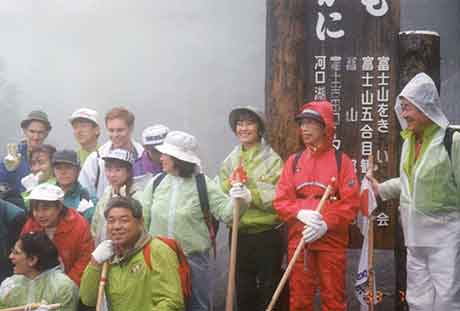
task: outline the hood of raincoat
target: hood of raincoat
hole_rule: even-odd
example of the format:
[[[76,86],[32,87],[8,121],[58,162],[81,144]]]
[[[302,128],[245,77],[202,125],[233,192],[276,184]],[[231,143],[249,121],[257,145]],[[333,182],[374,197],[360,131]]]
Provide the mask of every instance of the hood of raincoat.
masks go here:
[[[301,117],[303,111],[310,109],[319,113],[324,122],[325,126],[326,141],[331,145],[334,137],[335,131],[335,124],[334,120],[332,104],[328,101],[314,101],[304,104],[299,112],[298,116]],[[301,134],[301,128],[300,131]]]
[[[419,73],[409,81],[398,96],[397,96],[395,108],[396,114],[403,130],[407,128],[407,123],[405,119],[401,117],[402,110],[401,103],[401,98],[404,97],[417,107],[427,117],[440,127],[444,129],[449,125],[449,122],[441,109],[439,95],[434,81],[425,73]]]

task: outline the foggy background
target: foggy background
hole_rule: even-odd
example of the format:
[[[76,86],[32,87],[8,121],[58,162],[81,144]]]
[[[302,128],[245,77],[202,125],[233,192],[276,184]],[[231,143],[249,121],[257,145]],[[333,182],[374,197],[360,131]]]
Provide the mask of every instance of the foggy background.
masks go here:
[[[31,109],[44,109],[49,115],[53,129],[47,141],[59,147],[77,148],[67,119],[74,110],[83,106],[99,110],[101,122],[106,111],[112,107],[122,104],[136,114],[135,137],[139,141],[142,128],[161,122],[171,128],[189,132],[198,138],[205,171],[210,176],[214,176],[221,162],[237,142],[227,124],[228,112],[236,105],[251,105],[264,108],[266,2],[262,0],[134,0],[0,0],[0,155],[8,142],[16,142],[22,137],[19,123]],[[460,123],[460,109],[457,103],[460,95],[460,0],[401,0],[401,30],[435,30],[441,35],[441,100],[449,119],[455,123]],[[225,272],[227,253],[225,229],[220,225],[220,246],[217,270],[220,276],[213,286],[218,289],[216,310],[224,310],[221,304],[225,290]],[[377,282],[384,280],[392,284],[392,254],[377,252]],[[392,295],[390,284],[386,293]],[[106,139],[105,132],[100,142]]]

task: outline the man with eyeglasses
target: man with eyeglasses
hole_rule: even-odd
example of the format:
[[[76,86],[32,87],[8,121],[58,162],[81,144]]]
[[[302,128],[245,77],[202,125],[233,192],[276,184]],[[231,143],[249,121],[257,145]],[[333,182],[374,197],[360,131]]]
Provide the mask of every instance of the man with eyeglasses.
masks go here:
[[[19,194],[25,190],[25,189],[21,183],[21,179],[30,173],[30,170],[28,158],[32,149],[42,144],[47,137],[52,128],[46,113],[40,110],[36,110],[29,113],[27,117],[20,124],[24,134],[24,140],[17,144],[13,143],[7,144],[7,153],[0,165],[0,183],[4,183],[8,185],[12,192]]]

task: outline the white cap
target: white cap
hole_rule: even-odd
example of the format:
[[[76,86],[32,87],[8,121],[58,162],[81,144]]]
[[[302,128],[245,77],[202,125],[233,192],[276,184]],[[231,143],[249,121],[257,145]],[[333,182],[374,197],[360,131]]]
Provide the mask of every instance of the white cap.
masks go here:
[[[184,161],[200,165],[200,160],[197,153],[198,151],[198,145],[197,141],[195,137],[187,133],[179,131],[170,131],[167,135],[163,143],[155,148],[162,153],[176,158]]]
[[[72,113],[71,117],[69,119],[70,123],[77,119],[83,119],[91,121],[97,125],[99,125],[98,120],[98,115],[97,111],[87,108],[80,108]]]
[[[169,128],[163,125],[159,124],[158,125],[150,126],[143,130],[142,135],[142,139],[143,145],[152,145],[154,146],[162,144],[165,138],[169,131]]]
[[[63,190],[59,187],[58,186],[47,183],[43,183],[33,188],[30,194],[29,199],[32,200],[51,201],[55,201],[62,200],[64,196],[64,194]]]
[[[112,159],[123,161],[128,163],[133,166],[135,160],[134,158],[134,154],[131,152],[127,150],[123,149],[113,149],[112,151],[111,149],[107,155],[102,157],[103,160]]]

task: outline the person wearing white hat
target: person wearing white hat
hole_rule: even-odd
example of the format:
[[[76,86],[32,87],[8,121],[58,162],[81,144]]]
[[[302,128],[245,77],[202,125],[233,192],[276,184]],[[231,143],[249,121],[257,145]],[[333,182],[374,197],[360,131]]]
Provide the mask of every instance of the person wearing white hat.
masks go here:
[[[187,133],[179,131],[170,131],[162,144],[156,148],[162,153],[160,157],[164,173],[154,177],[144,190],[143,202],[144,206],[143,214],[146,227],[153,236],[162,235],[176,239],[182,247],[191,267],[192,289],[192,294],[187,310],[209,310],[210,296],[209,254],[213,243],[212,234],[208,223],[204,218],[209,219],[210,214],[220,221],[228,224],[232,222],[233,210],[235,199],[239,198],[243,199],[242,214],[251,200],[251,194],[245,186],[235,186],[229,191],[230,197],[223,193],[217,184],[207,177],[199,172],[201,162],[198,153],[198,145],[195,137]],[[200,195],[204,193],[207,197],[208,208],[205,210],[202,205]]]
[[[106,156],[112,149],[122,149],[127,150],[133,153],[135,161],[139,160],[144,150],[141,144],[132,139],[132,134],[134,129],[135,115],[124,107],[115,107],[108,111],[105,116],[105,124],[109,140],[95,151],[89,155],[81,169],[79,177],[79,181],[83,187],[89,190],[90,194],[95,194],[98,199],[100,199],[108,185],[107,177],[103,174],[104,168],[104,162],[102,158]]]
[[[97,150],[98,146],[98,139],[100,135],[100,129],[98,119],[98,114],[95,110],[87,108],[80,108],[73,112],[69,120],[70,124],[72,125],[74,136],[76,140],[80,147],[77,151],[78,156],[80,160],[82,166],[89,155],[89,154]]]
[[[44,183],[37,186],[32,190],[29,197],[30,201],[30,211],[28,219],[23,228],[21,234],[32,232],[42,231],[46,233],[56,246],[63,264],[65,272],[78,286],[84,270],[91,258],[91,254],[94,249],[94,243],[90,233],[89,223],[74,209],[68,208],[63,204],[64,192],[60,187],[48,183]]]
[[[134,176],[140,176],[147,175],[154,176],[162,171],[160,160],[160,152],[155,148],[162,144],[165,138],[169,131],[169,128],[163,125],[159,124],[145,128],[142,134],[142,140],[144,151],[142,155],[138,161],[134,164],[133,171]]]
[[[134,184],[133,179],[132,168],[135,161],[133,153],[123,149],[112,149],[107,155],[102,158],[104,162],[104,172],[109,184],[96,206],[91,225],[91,232],[97,245],[102,241],[106,239],[106,221],[104,213],[111,198],[118,196],[131,197],[139,200],[142,196],[142,192],[137,190]]]

